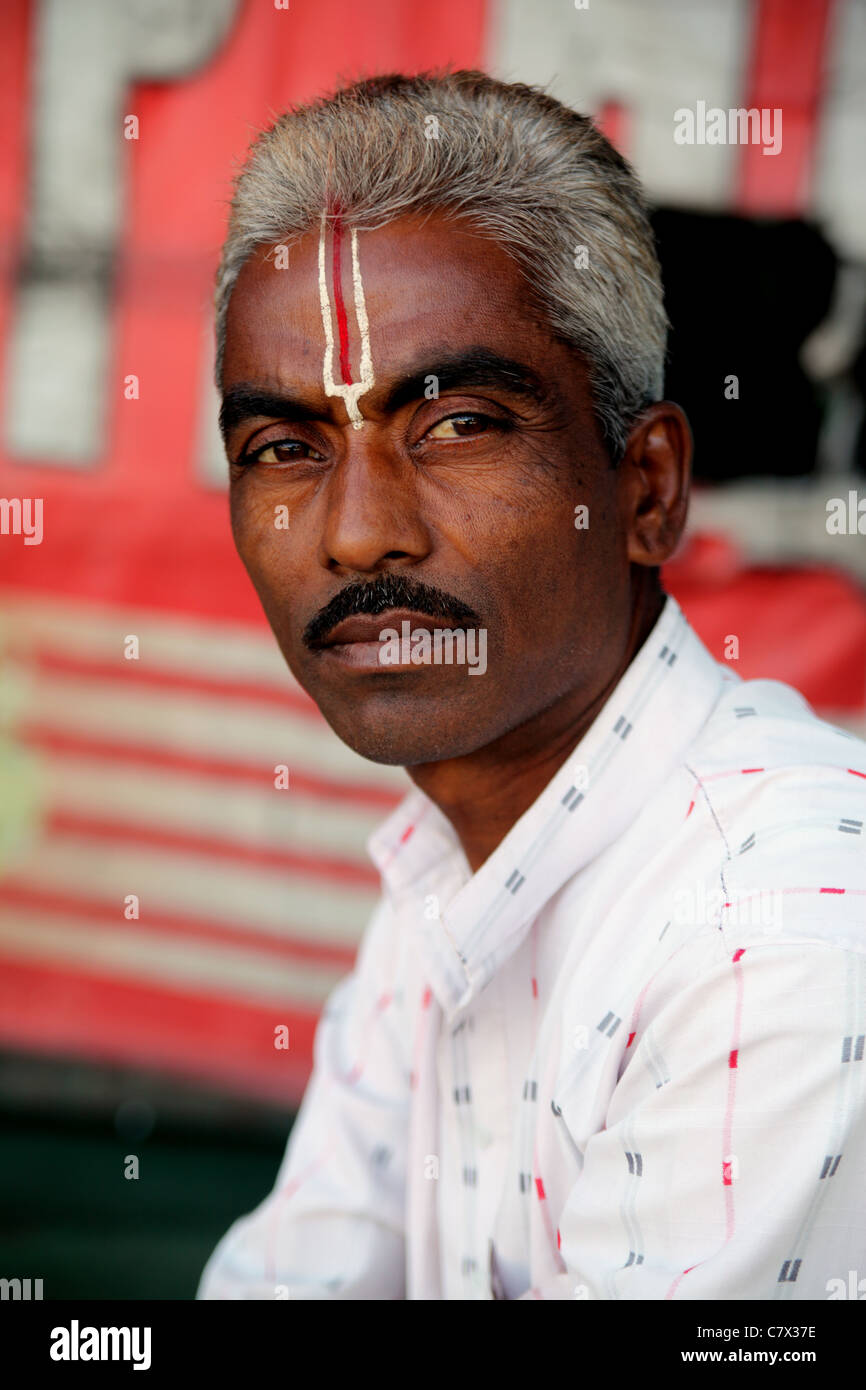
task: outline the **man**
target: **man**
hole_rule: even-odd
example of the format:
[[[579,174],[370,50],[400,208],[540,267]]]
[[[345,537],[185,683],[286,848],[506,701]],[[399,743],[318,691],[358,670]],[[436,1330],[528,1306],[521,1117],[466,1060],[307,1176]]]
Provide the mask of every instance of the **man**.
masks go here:
[[[317,1030],[314,1070],[272,1195],[231,1229],[207,1264],[198,1296],[207,1298],[824,1299],[831,1280],[865,1268],[864,1131],[866,745],[817,719],[799,693],[774,681],[747,681],[711,657],[658,580],[684,529],[692,440],[681,409],[661,399],[666,326],[652,237],[633,172],[587,120],[531,89],[464,72],[441,77],[372,79],[283,117],[258,140],[238,184],[218,285],[218,368],[235,540],[289,666],[343,741],[371,760],[405,766],[416,787],[369,843],[384,889],[352,974],[331,996]]]

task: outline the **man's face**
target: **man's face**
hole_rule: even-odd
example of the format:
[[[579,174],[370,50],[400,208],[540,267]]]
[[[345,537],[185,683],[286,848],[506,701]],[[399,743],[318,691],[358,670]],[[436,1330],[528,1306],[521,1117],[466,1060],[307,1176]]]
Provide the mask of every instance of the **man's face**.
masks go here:
[[[617,470],[611,468],[593,414],[585,370],[536,318],[517,265],[498,244],[438,215],[357,234],[357,257],[369,330],[369,385],[357,399],[363,425],[354,428],[343,396],[325,394],[323,313],[331,324],[333,383],[361,377],[362,349],[349,234],[343,231],[335,258],[332,233],[312,232],[291,247],[286,269],[263,247],[244,266],[230,300],[222,382],[233,536],[290,669],[342,740],[374,761],[409,766],[472,754],[574,693],[594,697],[622,654],[631,617],[626,519]],[[470,664],[382,664],[378,633],[409,619],[412,630],[451,627],[486,631],[486,670],[472,675]],[[320,251],[326,286],[320,293]]]

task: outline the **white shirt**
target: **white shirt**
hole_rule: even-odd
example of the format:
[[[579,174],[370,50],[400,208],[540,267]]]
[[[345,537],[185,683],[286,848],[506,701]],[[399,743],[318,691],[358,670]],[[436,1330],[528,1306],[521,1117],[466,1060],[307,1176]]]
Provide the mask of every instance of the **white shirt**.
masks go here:
[[[823,1299],[853,1270],[866,1279],[866,743],[818,719],[800,694],[778,681],[743,679],[711,657],[670,596],[653,630],[571,757],[474,876],[448,821],[421,791],[412,791],[368,843],[384,892],[361,944],[355,970],[330,996],[316,1033],[312,1074],[272,1195],[228,1231],[205,1268],[198,1297],[217,1299]]]

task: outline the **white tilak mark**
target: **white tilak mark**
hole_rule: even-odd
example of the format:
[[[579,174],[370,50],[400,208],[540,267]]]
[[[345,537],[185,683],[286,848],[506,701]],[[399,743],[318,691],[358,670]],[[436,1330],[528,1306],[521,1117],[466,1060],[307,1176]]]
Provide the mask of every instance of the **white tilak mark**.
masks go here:
[[[321,311],[326,344],[323,365],[323,382],[326,396],[341,396],[354,429],[360,429],[365,422],[357,404],[360,397],[374,385],[369,335],[369,328],[359,262],[357,232],[355,228],[351,229],[352,271],[355,310],[361,342],[360,380],[351,384],[335,384],[333,377],[333,359],[334,347],[331,308],[327,287],[325,245],[326,217],[322,216],[319,249],[319,287]]]

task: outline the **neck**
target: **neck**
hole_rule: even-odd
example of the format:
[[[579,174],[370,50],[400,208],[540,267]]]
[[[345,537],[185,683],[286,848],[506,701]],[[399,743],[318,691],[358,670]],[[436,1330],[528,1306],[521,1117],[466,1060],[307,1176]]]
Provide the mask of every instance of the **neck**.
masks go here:
[[[660,590],[640,585],[623,646],[612,671],[601,672],[589,692],[585,685],[568,693],[548,708],[478,751],[460,758],[418,765],[408,769],[413,781],[433,801],[453,825],[473,874],[477,871],[553,778],[584,736],[651,631],[663,608],[665,596]]]

